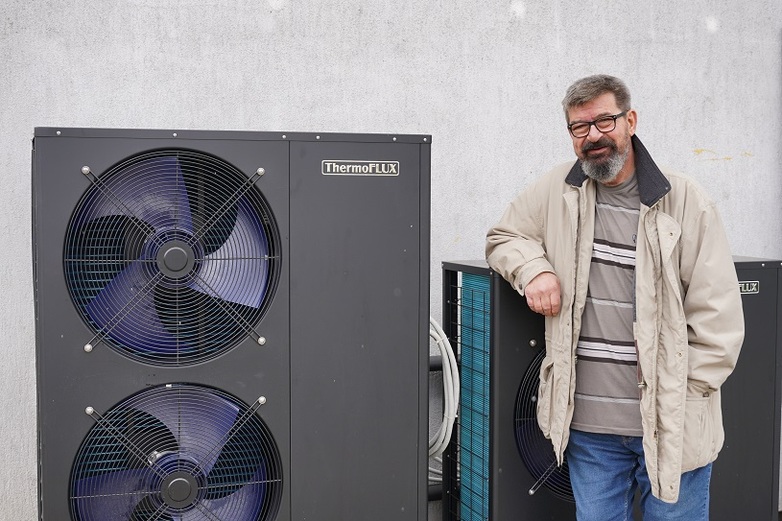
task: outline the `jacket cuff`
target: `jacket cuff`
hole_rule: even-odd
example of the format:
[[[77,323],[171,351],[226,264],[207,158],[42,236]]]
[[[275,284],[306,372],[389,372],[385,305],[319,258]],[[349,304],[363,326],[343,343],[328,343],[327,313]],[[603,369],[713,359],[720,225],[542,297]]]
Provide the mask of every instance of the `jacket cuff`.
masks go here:
[[[555,273],[554,269],[546,259],[542,258],[537,258],[528,262],[521,268],[517,272],[514,278],[514,286],[521,295],[524,295],[524,291],[528,283],[534,279],[538,275],[545,272]]]

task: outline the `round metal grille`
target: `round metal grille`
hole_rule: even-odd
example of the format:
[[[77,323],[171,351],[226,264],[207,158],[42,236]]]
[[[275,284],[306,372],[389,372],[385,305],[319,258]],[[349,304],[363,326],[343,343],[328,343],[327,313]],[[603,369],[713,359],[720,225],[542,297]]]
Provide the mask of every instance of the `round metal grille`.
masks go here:
[[[70,504],[73,519],[77,521],[211,521],[220,520],[243,521],[271,521],[276,518],[282,498],[282,466],[278,449],[267,427],[255,411],[262,399],[252,409],[231,395],[214,389],[184,384],[170,384],[143,391],[122,402],[103,415],[91,412],[97,423],[89,432],[77,454],[70,478]]]
[[[198,152],[175,149],[155,151],[132,157],[98,177],[85,170],[93,184],[78,203],[66,232],[64,266],[68,289],[78,311],[97,335],[88,344],[103,342],[130,358],[158,365],[180,365],[203,362],[229,350],[250,334],[271,300],[280,265],[278,232],[268,204],[253,184],[254,180],[220,159]]]
[[[515,421],[517,446],[521,457],[526,467],[536,482],[530,489],[529,494],[535,493],[542,484],[560,498],[570,502],[574,500],[566,461],[561,467],[557,466],[556,457],[553,451],[550,440],[546,439],[539,427],[537,420],[536,409],[540,370],[545,351],[541,350],[532,361],[524,376],[517,395]]]

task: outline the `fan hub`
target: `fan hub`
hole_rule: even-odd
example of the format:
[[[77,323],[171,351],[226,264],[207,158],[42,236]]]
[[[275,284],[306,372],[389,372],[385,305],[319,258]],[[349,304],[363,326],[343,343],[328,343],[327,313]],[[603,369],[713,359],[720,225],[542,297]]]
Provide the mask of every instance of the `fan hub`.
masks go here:
[[[158,267],[163,274],[174,279],[179,279],[188,275],[192,270],[195,264],[195,257],[193,249],[190,245],[180,240],[172,240],[165,243],[159,250],[157,256],[157,263]]]
[[[192,475],[182,471],[178,471],[171,474],[163,481],[161,490],[162,496],[166,504],[174,508],[180,509],[185,508],[193,504],[197,499],[199,489],[197,481]]]

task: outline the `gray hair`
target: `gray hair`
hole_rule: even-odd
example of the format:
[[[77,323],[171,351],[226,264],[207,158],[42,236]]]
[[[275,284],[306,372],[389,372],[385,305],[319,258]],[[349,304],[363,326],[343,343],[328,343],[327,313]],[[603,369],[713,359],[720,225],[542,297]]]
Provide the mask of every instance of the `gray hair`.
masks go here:
[[[626,111],[631,109],[631,98],[629,90],[624,82],[618,78],[608,75],[593,75],[578,80],[571,85],[567,90],[562,103],[566,118],[568,117],[568,111],[572,108],[580,106],[593,100],[604,93],[613,93],[615,97],[617,105],[621,111]]]

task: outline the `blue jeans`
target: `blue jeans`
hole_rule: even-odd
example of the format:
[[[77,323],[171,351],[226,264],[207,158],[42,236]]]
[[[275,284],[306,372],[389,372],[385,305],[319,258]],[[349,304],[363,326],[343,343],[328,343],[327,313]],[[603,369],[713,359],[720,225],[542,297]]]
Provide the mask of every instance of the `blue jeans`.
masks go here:
[[[711,464],[682,474],[679,499],[675,504],[666,503],[651,495],[651,487],[645,463],[641,437],[597,434],[571,430],[566,454],[576,505],[577,521],[633,521],[633,498],[637,489],[640,494],[640,507],[644,521],[709,521],[709,486],[711,474]]]

